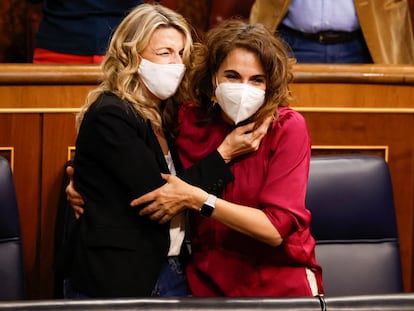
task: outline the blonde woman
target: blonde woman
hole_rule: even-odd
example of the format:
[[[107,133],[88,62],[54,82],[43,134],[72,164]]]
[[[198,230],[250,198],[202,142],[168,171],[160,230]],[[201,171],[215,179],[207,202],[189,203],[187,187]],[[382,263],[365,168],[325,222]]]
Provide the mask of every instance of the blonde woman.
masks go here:
[[[219,190],[234,177],[225,163],[242,150],[250,151],[256,149],[264,132],[243,133],[252,129],[250,125],[238,130],[228,137],[220,147],[210,153],[201,163],[183,172],[169,130],[175,117],[173,113],[176,101],[172,99],[182,81],[192,44],[190,29],[183,17],[173,11],[159,5],[143,4],[132,10],[115,31],[102,65],[103,82],[88,95],[86,102],[77,118],[78,133],[74,163],[74,185],[84,199],[83,213],[77,221],[76,240],[72,264],[69,268],[69,276],[65,281],[65,298],[101,297],[180,296],[188,295],[181,261],[184,235],[184,215],[180,212],[171,219],[169,215],[162,225],[138,214],[140,207],[131,209],[130,200],[165,184],[160,173],[179,174],[183,179],[205,188],[215,187]]]

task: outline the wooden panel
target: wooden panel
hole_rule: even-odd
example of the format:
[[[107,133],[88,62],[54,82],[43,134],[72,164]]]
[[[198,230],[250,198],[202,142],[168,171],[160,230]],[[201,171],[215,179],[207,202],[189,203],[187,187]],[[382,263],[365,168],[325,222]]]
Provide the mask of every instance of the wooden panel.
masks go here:
[[[2,98],[0,102],[0,109],[3,109],[3,113],[7,109],[14,113],[23,112],[46,112],[44,113],[61,112],[65,107],[67,111],[77,111],[84,101],[87,93],[91,87],[89,86],[84,86],[52,85],[29,85],[25,86],[19,85],[8,85],[6,86],[0,86],[0,94],[2,94]]]
[[[393,85],[393,86],[377,84],[362,84],[318,83],[312,84],[298,83],[292,85],[293,99],[292,106],[300,108],[305,107],[311,107],[324,108],[325,111],[333,111],[337,109],[344,112],[373,108],[386,112],[397,109],[404,109],[404,111],[412,112],[414,108],[410,100],[414,94],[414,89],[412,85]]]
[[[40,194],[41,184],[40,180],[41,146],[41,119],[40,115],[32,114],[0,114],[0,147],[13,147],[14,151],[14,161],[13,174],[20,217],[25,271],[26,287],[28,298],[34,298],[38,297],[38,266],[40,227],[39,210],[40,212]]]
[[[54,113],[44,115],[43,124],[43,141],[42,168],[41,217],[40,229],[42,233],[40,241],[40,295],[45,298],[53,292],[53,284],[54,284],[52,267],[53,263],[55,234],[55,225],[56,217],[62,186],[64,170],[67,159],[68,147],[73,146],[76,138],[75,123],[75,114]]]

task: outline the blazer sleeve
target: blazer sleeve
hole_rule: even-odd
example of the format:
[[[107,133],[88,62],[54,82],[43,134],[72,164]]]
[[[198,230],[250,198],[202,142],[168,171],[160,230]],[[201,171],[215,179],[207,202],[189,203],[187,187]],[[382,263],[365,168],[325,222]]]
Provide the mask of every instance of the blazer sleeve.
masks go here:
[[[96,179],[105,184],[105,177],[109,175],[113,179],[107,183],[107,187],[115,185],[124,189],[128,194],[129,199],[133,199],[158,187],[165,183],[160,174],[162,172],[167,173],[164,169],[162,152],[149,126],[145,126],[145,121],[134,115],[131,109],[119,103],[115,104],[108,103],[117,99],[105,97],[105,104],[93,106],[85,119],[80,130],[77,143],[84,148],[77,148],[77,155],[78,159],[95,157],[99,164],[95,173]],[[202,188],[208,192],[218,194],[228,182],[233,181],[233,176],[228,166],[217,151],[211,153],[197,164],[190,167],[182,172],[174,144],[170,144],[170,148],[174,155],[175,161],[178,165],[178,176],[188,183]],[[101,169],[108,173],[100,177]],[[90,168],[85,168],[91,174]],[[85,161],[85,165],[92,164]]]
[[[221,156],[217,150],[215,150],[204,158],[198,163],[186,169],[183,173],[178,175],[182,179],[187,182],[193,185],[197,186],[210,193],[217,195],[223,190],[225,185],[234,180],[234,177],[229,167]]]

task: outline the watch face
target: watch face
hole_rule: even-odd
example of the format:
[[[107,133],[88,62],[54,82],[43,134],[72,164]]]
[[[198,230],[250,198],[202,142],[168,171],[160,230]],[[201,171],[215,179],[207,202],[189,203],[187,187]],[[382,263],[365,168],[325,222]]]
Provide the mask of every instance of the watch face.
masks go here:
[[[214,206],[209,205],[207,204],[203,204],[202,208],[201,206],[200,214],[205,217],[210,217],[214,209]]]
[[[215,195],[209,194],[207,199],[205,203],[203,205],[200,210],[200,214],[205,217],[210,217],[213,212],[215,207],[215,203],[217,198]]]
[[[202,208],[201,206],[200,214],[205,217],[210,217],[213,212],[214,208],[215,207],[207,204],[203,204]]]

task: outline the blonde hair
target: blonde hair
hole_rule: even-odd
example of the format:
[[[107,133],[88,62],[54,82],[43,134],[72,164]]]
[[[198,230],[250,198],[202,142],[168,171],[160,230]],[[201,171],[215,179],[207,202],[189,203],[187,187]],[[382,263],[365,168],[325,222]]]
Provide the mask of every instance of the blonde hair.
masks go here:
[[[189,100],[196,100],[209,117],[218,112],[217,108],[213,107],[211,100],[214,94],[214,88],[212,82],[212,77],[218,70],[220,66],[230,52],[239,48],[244,49],[257,55],[265,71],[266,83],[265,103],[252,118],[260,124],[266,117],[277,114],[277,106],[288,106],[288,100],[290,96],[289,83],[293,79],[292,66],[293,60],[289,59],[287,51],[282,41],[269,31],[261,24],[250,24],[238,19],[231,19],[221,23],[206,33],[205,44],[195,44],[192,54],[192,66],[188,73],[189,87]]]
[[[183,34],[185,38],[185,44],[183,54],[183,63],[188,65],[192,43],[191,30],[185,18],[179,14],[169,9],[158,4],[143,4],[138,6],[129,13],[118,26],[112,37],[106,54],[101,66],[103,73],[103,79],[98,87],[89,92],[85,102],[76,118],[76,128],[79,130],[80,125],[86,112],[92,103],[102,94],[106,92],[110,92],[127,101],[145,120],[149,120],[156,131],[162,130],[163,126],[163,119],[171,120],[171,116],[165,116],[161,114],[171,113],[172,109],[164,109],[161,112],[156,102],[146,95],[144,85],[137,72],[141,59],[139,56],[148,45],[155,31],[161,28],[174,28]],[[173,99],[168,99],[166,105],[174,105]]]

